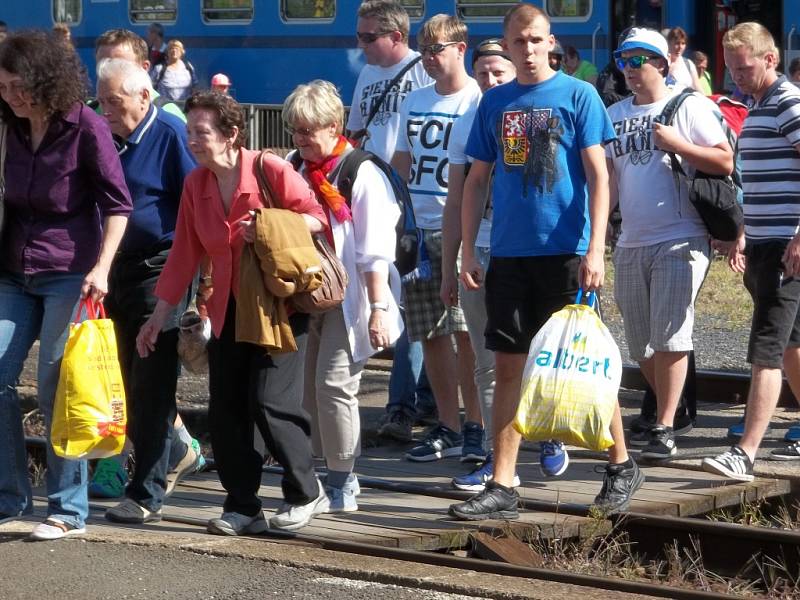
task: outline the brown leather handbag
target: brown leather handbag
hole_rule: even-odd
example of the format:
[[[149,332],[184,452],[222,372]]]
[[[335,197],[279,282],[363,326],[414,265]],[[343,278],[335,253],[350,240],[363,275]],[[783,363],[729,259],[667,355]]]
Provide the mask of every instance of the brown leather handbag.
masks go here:
[[[332,248],[322,233],[311,235],[319,255],[322,268],[323,282],[321,286],[312,291],[294,294],[290,299],[295,309],[302,313],[317,314],[323,313],[342,304],[349,279],[345,266]],[[264,171],[264,156],[270,151],[262,151],[257,160],[255,169],[257,179],[264,204],[268,208],[279,208]]]

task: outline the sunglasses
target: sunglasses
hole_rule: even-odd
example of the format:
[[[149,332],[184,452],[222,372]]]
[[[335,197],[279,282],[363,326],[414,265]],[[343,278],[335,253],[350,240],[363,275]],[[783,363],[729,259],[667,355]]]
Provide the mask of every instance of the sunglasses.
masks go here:
[[[657,57],[642,55],[637,55],[635,56],[631,56],[627,58],[617,58],[615,62],[619,70],[623,70],[625,67],[627,65],[634,69],[640,69],[646,62]]]
[[[447,47],[460,43],[456,41],[451,42],[439,43],[428,45],[419,46],[418,49],[421,55],[424,56],[428,55],[433,56],[437,55],[444,51]]]
[[[391,31],[379,31],[377,32],[357,32],[356,36],[359,42],[366,44],[371,44],[381,37],[394,33]]]

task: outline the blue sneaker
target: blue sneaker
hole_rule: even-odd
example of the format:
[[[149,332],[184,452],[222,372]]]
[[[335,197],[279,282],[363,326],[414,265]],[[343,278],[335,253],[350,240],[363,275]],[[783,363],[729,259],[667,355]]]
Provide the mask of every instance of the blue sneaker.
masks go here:
[[[98,460],[96,464],[93,476],[88,488],[88,496],[95,498],[118,498],[123,496],[126,485],[128,481],[128,475],[124,468],[119,464],[115,458],[106,458]]]
[[[550,440],[541,443],[540,466],[540,470],[543,476],[548,477],[557,477],[565,472],[569,464],[569,456],[562,441]]]
[[[462,427],[462,434],[463,440],[461,454],[461,462],[474,462],[479,463],[485,461],[487,454],[483,446],[485,434],[484,428],[477,423],[473,422],[465,422]]]
[[[206,461],[202,453],[200,443],[196,438],[192,438],[191,446],[193,450],[194,450],[198,457],[198,461],[196,469],[196,472],[201,472],[205,470],[206,465]]]
[[[740,439],[744,435],[745,421],[744,416],[739,422],[729,427],[727,431],[727,435],[729,439],[736,440]],[[796,427],[797,440],[800,440],[800,426]],[[795,441],[789,439],[789,432],[787,432],[785,439],[786,442]],[[764,435],[770,434],[772,430],[769,425]],[[790,428],[790,431],[794,428]]]
[[[789,427],[784,437],[784,441],[790,443],[794,443],[800,441],[800,423],[798,423]]]
[[[487,482],[493,478],[493,470],[494,466],[492,453],[489,453],[485,461],[470,473],[462,476],[456,477],[452,480],[453,487],[460,490],[474,492],[480,492],[484,490]],[[517,487],[521,485],[521,481],[516,473],[511,487]]]

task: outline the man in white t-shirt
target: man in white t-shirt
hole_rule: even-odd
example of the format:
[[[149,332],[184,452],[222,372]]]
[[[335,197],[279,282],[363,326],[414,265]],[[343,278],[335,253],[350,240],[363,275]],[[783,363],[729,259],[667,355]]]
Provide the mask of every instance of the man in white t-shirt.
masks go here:
[[[399,107],[410,92],[433,82],[417,58],[419,54],[408,47],[409,17],[402,5],[391,0],[371,0],[361,4],[358,13],[357,35],[359,48],[364,52],[367,64],[362,70],[356,83],[346,128],[351,134],[366,128],[369,137],[362,141],[361,147],[374,153],[389,163],[394,152],[399,126]],[[385,90],[410,63],[416,60],[415,64],[406,70],[385,95]],[[375,104],[380,101],[372,121],[366,123]]]
[[[404,282],[407,333],[410,341],[422,341],[425,368],[436,400],[440,423],[429,432],[423,443],[406,453],[408,460],[429,461],[451,456],[461,456],[462,461],[481,462],[487,457],[482,443],[484,435],[473,374],[474,357],[463,313],[458,306],[445,306],[440,297],[442,274],[442,216],[448,189],[448,150],[453,124],[480,100],[480,90],[476,81],[468,76],[463,62],[467,46],[467,27],[458,17],[440,14],[425,22],[417,35],[425,69],[436,83],[411,92],[401,107],[400,132],[392,164],[400,175],[407,180],[417,224],[422,231],[424,244],[421,250],[421,263],[430,267],[427,273],[421,268],[416,278]],[[459,413],[459,387],[465,404],[466,418],[462,431]],[[458,353],[453,350],[452,337],[456,340]]]
[[[354,133],[366,130],[366,135],[360,138],[361,146],[389,162],[394,154],[400,121],[399,108],[406,96],[412,91],[433,83],[421,64],[418,53],[409,49],[408,40],[410,26],[408,14],[400,3],[393,0],[367,0],[359,6],[356,36],[367,62],[360,74],[356,84],[347,123],[348,137],[353,138]],[[425,419],[435,416],[436,410],[422,362],[422,348],[419,342],[410,343],[404,330],[395,345],[386,411],[378,430],[378,435],[404,443],[412,439],[412,427],[417,419]],[[375,106],[373,119],[367,122]]]
[[[677,109],[671,127],[658,121],[671,97],[682,90],[671,91],[664,81],[669,72],[669,54],[666,41],[659,32],[643,28],[633,28],[621,43],[614,56],[633,95],[609,107],[608,111],[618,138],[606,146],[606,157],[611,178],[612,204],[619,202],[622,220],[622,231],[614,254],[616,299],[621,311],[631,358],[639,362],[641,370],[657,397],[656,424],[642,434],[632,435],[629,444],[643,446],[641,457],[664,460],[676,454],[673,423],[687,374],[688,354],[692,349],[694,302],[708,270],[710,255],[710,242],[707,229],[689,199],[687,181],[682,178],[678,187],[672,172],[669,153],[675,153],[685,170],[692,174],[695,168],[714,175],[729,175],[733,167],[733,154],[712,102],[698,94],[687,97]]]
[[[457,489],[476,492],[482,491],[493,473],[492,409],[495,383],[495,353],[487,348],[484,335],[487,322],[485,287],[470,291],[459,284],[457,262],[462,240],[461,215],[464,183],[471,160],[466,154],[466,144],[478,107],[477,103],[454,123],[450,137],[448,152],[448,193],[443,215],[442,231],[443,235],[441,299],[446,306],[459,305],[463,311],[476,359],[475,378],[485,433],[486,460],[470,473],[453,478],[452,485]],[[483,40],[472,51],[473,74],[482,92],[513,79],[517,72],[499,38]],[[483,210],[480,228],[475,244],[475,254],[484,269],[488,268],[490,254],[491,198],[487,198]]]

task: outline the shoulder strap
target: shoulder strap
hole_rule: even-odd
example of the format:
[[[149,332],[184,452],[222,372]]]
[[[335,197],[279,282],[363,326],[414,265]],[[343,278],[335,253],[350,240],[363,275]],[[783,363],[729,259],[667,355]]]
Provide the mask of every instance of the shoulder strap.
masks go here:
[[[264,170],[265,155],[273,153],[268,150],[263,150],[254,162],[254,168],[255,174],[264,205],[267,208],[278,208],[275,197]]]
[[[422,59],[422,55],[419,55],[407,63],[395,76],[383,91],[376,103],[374,103],[367,118],[363,128],[367,129],[377,113],[381,105],[387,97],[388,93],[402,78],[402,77]]]
[[[332,173],[334,179],[338,176],[337,188],[347,201],[348,205],[351,205],[352,192],[353,186],[359,166],[366,160],[372,160],[374,155],[370,152],[356,148],[353,148],[340,162],[336,169]]]
[[[669,100],[659,116],[659,120],[662,124],[671,126],[674,120],[676,112],[681,105],[689,96],[694,95],[695,89],[688,87]],[[674,153],[669,152],[672,170],[676,185],[679,186],[679,175],[686,175]]]

